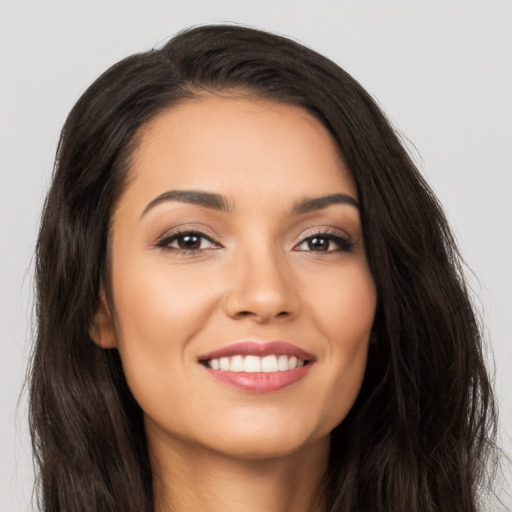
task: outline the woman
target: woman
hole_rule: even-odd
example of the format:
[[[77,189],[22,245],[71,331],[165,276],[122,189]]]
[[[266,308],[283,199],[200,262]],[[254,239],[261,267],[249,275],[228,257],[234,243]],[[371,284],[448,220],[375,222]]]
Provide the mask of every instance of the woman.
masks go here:
[[[180,33],[161,49],[129,57],[112,67],[89,88],[71,111],[62,133],[53,183],[46,202],[37,249],[38,335],[33,362],[31,388],[31,426],[39,471],[42,510],[125,511],[263,510],[268,511],[476,511],[495,432],[495,404],[482,357],[479,327],[468,297],[455,245],[440,207],[377,106],[359,84],[332,62],[292,41],[252,29],[229,26],[205,26]]]

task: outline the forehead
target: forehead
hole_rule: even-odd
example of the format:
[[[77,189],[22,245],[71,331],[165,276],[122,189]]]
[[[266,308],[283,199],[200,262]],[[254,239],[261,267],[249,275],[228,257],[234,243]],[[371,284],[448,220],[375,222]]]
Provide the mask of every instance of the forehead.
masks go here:
[[[357,188],[333,137],[323,124],[304,109],[294,105],[265,100],[234,97],[221,97],[212,95],[182,102],[160,113],[142,129],[132,159],[129,184],[124,195],[144,196],[148,200],[168,189],[199,189],[219,193],[241,199],[248,195],[262,197],[271,193],[283,199],[285,195],[301,196],[339,192],[348,193],[357,198]]]

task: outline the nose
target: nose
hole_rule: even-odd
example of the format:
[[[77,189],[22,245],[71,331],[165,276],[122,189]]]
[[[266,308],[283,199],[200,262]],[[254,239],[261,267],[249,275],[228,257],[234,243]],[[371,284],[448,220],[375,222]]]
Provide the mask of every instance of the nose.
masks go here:
[[[230,284],[225,302],[226,313],[234,319],[248,318],[257,323],[267,323],[273,321],[285,321],[296,316],[299,309],[299,300],[295,288],[296,284],[290,262],[286,260],[286,256],[276,251],[269,250],[265,251],[259,250],[246,251],[238,255],[230,270]]]

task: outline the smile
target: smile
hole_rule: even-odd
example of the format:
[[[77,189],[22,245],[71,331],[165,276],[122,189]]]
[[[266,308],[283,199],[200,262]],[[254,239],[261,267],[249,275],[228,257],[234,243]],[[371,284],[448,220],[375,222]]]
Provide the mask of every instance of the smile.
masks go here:
[[[277,391],[298,382],[306,375],[315,359],[313,355],[293,345],[283,342],[260,343],[256,342],[243,342],[230,345],[214,351],[199,358],[199,362],[206,368],[211,376],[219,382],[246,392],[263,393]]]
[[[305,361],[294,356],[273,354],[262,357],[255,355],[250,355],[246,356],[240,355],[229,357],[216,358],[206,361],[207,366],[214,370],[251,373],[258,373],[260,372],[269,373],[281,371],[289,371],[304,366]]]

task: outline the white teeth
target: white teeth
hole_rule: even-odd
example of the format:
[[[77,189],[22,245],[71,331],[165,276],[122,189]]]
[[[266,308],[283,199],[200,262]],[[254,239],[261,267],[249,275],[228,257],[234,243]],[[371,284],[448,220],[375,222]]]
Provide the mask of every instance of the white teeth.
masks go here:
[[[294,356],[280,355],[273,354],[262,357],[251,355],[246,356],[238,355],[230,357],[224,357],[208,360],[207,365],[214,370],[238,372],[257,373],[262,372],[267,373],[271,373],[279,371],[286,371],[301,367],[305,364],[304,360],[298,359]]]
[[[289,369],[288,358],[288,356],[284,355],[280,355],[277,360],[277,369],[280,371],[285,371]]]
[[[262,372],[261,371],[261,358],[257,356],[253,356],[249,355],[251,356],[246,356],[244,362],[244,368],[245,372],[252,373]]]
[[[268,355],[270,356],[266,356],[261,359],[261,367],[262,371],[268,373],[272,372],[276,372],[278,369],[277,361],[277,357],[274,355]]]
[[[230,371],[237,372],[244,371],[244,359],[241,355],[237,355],[232,357],[229,369]]]

